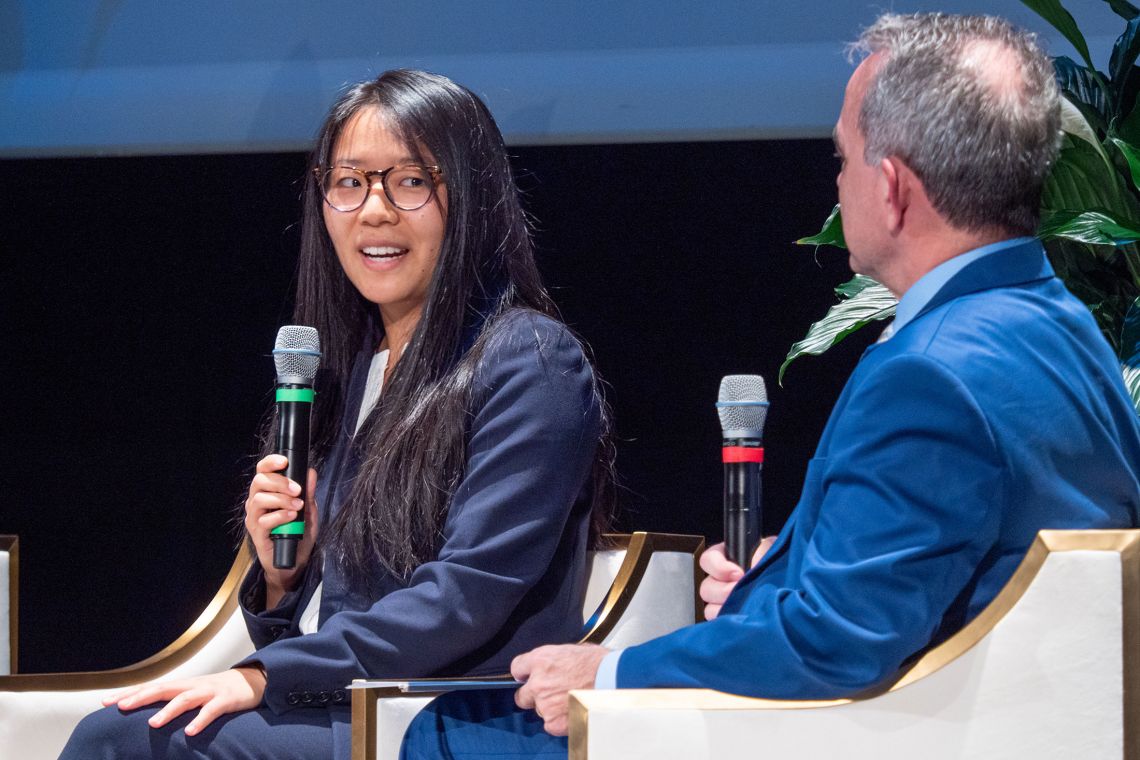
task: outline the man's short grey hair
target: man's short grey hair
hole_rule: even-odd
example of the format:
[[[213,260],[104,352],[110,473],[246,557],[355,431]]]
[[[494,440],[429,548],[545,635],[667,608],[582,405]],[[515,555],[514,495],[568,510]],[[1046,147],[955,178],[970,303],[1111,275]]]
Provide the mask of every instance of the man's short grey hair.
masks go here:
[[[899,158],[918,176],[935,209],[953,226],[973,231],[993,229],[1028,235],[1036,230],[1043,184],[1057,155],[1060,137],[1060,101],[1052,66],[1033,36],[998,18],[935,14],[883,15],[850,47],[852,57],[882,52],[885,57],[864,97],[858,123],[865,140],[864,159],[872,165],[891,155]]]

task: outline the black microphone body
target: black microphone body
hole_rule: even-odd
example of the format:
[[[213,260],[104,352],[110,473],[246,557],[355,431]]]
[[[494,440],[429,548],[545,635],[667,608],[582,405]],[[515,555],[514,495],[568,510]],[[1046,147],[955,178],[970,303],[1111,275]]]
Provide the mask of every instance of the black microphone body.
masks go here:
[[[275,444],[275,452],[288,458],[287,465],[281,473],[302,487],[301,499],[308,497],[305,491],[308,481],[311,411],[315,396],[314,383],[320,356],[319,337],[314,327],[291,325],[279,329],[273,353],[277,372],[275,397],[277,422]],[[304,511],[310,505],[304,504],[296,519],[271,530],[270,535],[273,542],[273,567],[290,569],[296,566],[297,547],[304,535]]]
[[[722,458],[724,470],[723,513],[726,557],[746,570],[750,568],[752,555],[762,540],[762,485],[761,474],[764,455],[763,429],[768,409],[766,390],[763,378],[755,375],[729,375],[722,378],[717,406],[722,432]]]
[[[277,427],[275,445],[276,452],[289,460],[282,474],[302,487],[301,499],[306,497],[305,490],[308,479],[308,464],[309,460],[312,387],[299,383],[278,383],[277,388]],[[299,515],[300,519],[284,525],[271,535],[274,542],[274,568],[293,568],[296,563],[297,544],[303,536],[304,523],[302,511]],[[287,399],[300,399],[307,396],[310,400],[282,400]]]
[[[751,449],[759,455],[760,461],[724,461],[724,531],[727,557],[744,569],[749,569],[752,555],[762,538],[762,481],[761,477],[763,448],[760,441],[753,439],[724,439],[722,444],[725,450]],[[725,452],[726,459],[736,458]]]

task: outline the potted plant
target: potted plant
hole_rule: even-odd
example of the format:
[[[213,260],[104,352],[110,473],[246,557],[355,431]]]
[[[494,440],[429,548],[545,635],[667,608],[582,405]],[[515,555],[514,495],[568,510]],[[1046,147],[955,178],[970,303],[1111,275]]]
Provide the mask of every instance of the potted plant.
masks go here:
[[[1136,101],[1140,86],[1140,9],[1125,0],[1105,0],[1127,25],[1113,47],[1108,73],[1094,67],[1083,35],[1073,18],[1058,0],[1022,0],[1070,41],[1083,62],[1060,55],[1053,60],[1062,95],[1062,146],[1044,188],[1039,236],[1056,271],[1071,292],[1086,303],[1120,361],[1126,385],[1140,415],[1140,245],[1140,104]],[[813,324],[805,337],[792,346],[779,371],[780,381],[790,362],[804,354],[820,354],[866,324],[893,316],[896,300],[885,287],[867,277],[859,275],[835,289],[840,300],[823,319]],[[838,204],[817,234],[797,241],[801,244],[844,247]]]

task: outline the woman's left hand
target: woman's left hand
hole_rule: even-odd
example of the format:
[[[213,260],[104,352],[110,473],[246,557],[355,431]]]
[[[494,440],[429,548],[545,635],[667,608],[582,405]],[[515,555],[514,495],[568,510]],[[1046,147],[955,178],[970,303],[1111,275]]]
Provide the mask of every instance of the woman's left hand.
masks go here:
[[[194,736],[221,715],[256,708],[261,702],[267,680],[259,668],[242,667],[204,676],[132,687],[102,699],[104,706],[116,705],[122,710],[130,710],[163,701],[168,703],[147,721],[152,728],[159,728],[188,710],[200,708],[198,714],[185,728],[185,734]]]

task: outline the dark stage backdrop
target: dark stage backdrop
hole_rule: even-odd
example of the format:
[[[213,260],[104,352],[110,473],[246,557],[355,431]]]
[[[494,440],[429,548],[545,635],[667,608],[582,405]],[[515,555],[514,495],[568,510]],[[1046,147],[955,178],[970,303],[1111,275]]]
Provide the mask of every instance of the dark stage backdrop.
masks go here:
[[[212,597],[230,564],[237,541],[234,517],[251,469],[254,430],[271,397],[272,363],[268,356],[278,325],[288,323],[304,156],[295,154],[0,161],[0,185],[5,191],[0,279],[0,318],[5,337],[6,424],[3,432],[1,533],[18,534],[21,542],[20,671],[47,672],[121,666],[150,655],[179,636]],[[722,374],[759,373],[767,377],[772,404],[766,436],[765,527],[776,531],[794,505],[811,451],[845,378],[871,335],[857,336],[826,357],[802,359],[790,369],[783,389],[775,386],[776,371],[790,344],[833,302],[832,288],[849,276],[843,253],[794,246],[793,239],[815,231],[834,203],[834,161],[829,140],[514,148],[515,164],[535,223],[541,269],[568,323],[592,345],[616,415],[623,507],[619,528],[698,533],[720,541],[719,431],[713,406]]]

